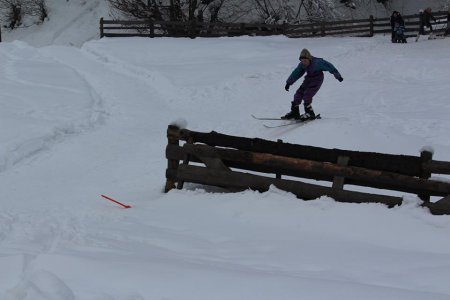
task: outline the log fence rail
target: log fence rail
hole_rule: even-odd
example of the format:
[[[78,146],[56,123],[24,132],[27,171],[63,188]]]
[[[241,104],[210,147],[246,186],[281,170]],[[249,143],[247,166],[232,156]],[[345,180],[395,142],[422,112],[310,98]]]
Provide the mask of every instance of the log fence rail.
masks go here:
[[[194,20],[185,22],[142,20],[108,20],[100,19],[100,37],[128,37],[132,36],[149,37],[189,37],[193,38],[198,37],[213,37],[249,35],[254,36],[283,35],[290,37],[350,36],[371,37],[377,34],[390,34],[391,30],[390,22],[390,18],[375,18],[371,16],[367,19],[361,19],[327,22],[321,22],[298,24],[286,24],[232,23],[202,23]],[[420,26],[418,14],[403,16],[405,23],[405,33],[407,37],[415,36],[419,31]],[[446,33],[447,15],[447,11],[440,11],[433,14],[437,20],[434,25],[436,33],[441,34]]]
[[[428,207],[432,214],[450,214],[450,181],[439,181],[431,178],[433,174],[443,174],[450,175],[450,162],[432,160],[432,152],[426,150],[422,151],[420,156],[400,155],[323,148],[285,143],[281,141],[269,141],[257,138],[249,138],[226,135],[215,132],[204,133],[181,129],[175,126],[169,126],[167,131],[168,143],[166,150],[167,163],[165,192],[175,188],[181,189],[186,182],[223,187],[232,191],[250,189],[261,191],[267,191],[271,185],[293,193],[298,197],[306,200],[315,199],[321,196],[329,196],[340,202],[364,203],[368,202],[383,203],[390,207],[402,204],[402,197],[359,192],[344,189],[345,184],[415,194],[423,200],[423,206]],[[330,182],[330,186],[320,185],[302,182],[299,178]],[[430,201],[431,196],[443,198],[435,202]],[[182,146],[179,141],[186,141]]]

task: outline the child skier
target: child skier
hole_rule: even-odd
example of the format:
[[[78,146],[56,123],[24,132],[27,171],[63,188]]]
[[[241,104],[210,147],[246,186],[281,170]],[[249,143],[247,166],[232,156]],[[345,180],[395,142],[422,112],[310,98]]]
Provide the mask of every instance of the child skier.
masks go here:
[[[289,87],[293,84],[306,73],[306,75],[303,82],[295,94],[292,102],[291,103],[291,111],[281,118],[284,119],[294,119],[302,121],[311,120],[315,119],[316,117],[311,105],[314,96],[318,91],[323,83],[324,77],[323,71],[327,71],[334,75],[334,76],[338,81],[342,82],[343,78],[336,68],[329,62],[321,58],[313,57],[307,49],[302,49],[300,56],[300,62],[296,68],[286,81],[285,90],[289,92]],[[300,116],[299,106],[302,102],[303,99],[304,105],[305,113]]]

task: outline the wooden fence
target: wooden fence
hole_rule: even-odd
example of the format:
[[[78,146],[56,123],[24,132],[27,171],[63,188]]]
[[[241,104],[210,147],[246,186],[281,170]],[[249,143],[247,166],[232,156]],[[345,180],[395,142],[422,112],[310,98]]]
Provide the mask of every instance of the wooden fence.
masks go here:
[[[281,141],[269,141],[257,138],[247,138],[227,135],[214,132],[204,133],[181,129],[175,126],[169,126],[167,131],[168,143],[166,150],[167,163],[165,192],[167,192],[176,187],[182,190],[184,182],[223,187],[233,191],[249,189],[267,191],[272,184],[280,189],[294,193],[298,197],[306,200],[315,199],[321,196],[329,196],[341,202],[364,203],[368,202],[383,203],[390,207],[402,204],[402,197],[375,194],[344,190],[344,185],[360,186],[416,194],[423,200],[423,206],[428,207],[432,214],[450,214],[450,181],[439,181],[430,179],[432,174],[450,174],[450,162],[432,160],[432,153],[424,150],[420,156],[397,155],[323,148],[285,143]],[[312,179],[331,182],[331,186],[320,185],[301,182],[298,178]],[[430,201],[431,196],[444,197],[435,202]],[[179,141],[186,141],[182,146]],[[252,173],[242,172],[243,169]]]
[[[369,19],[362,19],[342,21],[300,24],[294,25],[285,23],[281,24],[232,23],[201,23],[194,20],[189,22],[150,21],[142,21],[108,20],[100,19],[100,37],[127,37],[131,36],[152,37],[213,37],[250,35],[255,36],[278,35],[285,35],[289,37],[305,37],[332,36],[373,36],[374,34],[391,33],[390,18],[382,18],[376,19],[371,16]],[[408,37],[416,35],[419,31],[419,15],[412,15],[404,16],[406,31],[405,33]],[[434,25],[437,33],[443,33],[446,31],[447,17],[447,12],[434,12],[437,21]]]

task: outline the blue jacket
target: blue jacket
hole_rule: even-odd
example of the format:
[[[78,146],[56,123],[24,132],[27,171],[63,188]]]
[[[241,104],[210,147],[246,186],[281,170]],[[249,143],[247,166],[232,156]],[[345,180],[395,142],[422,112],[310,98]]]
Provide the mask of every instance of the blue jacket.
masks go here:
[[[290,85],[294,84],[294,83],[306,73],[306,75],[302,86],[306,87],[320,85],[322,84],[324,78],[323,71],[327,71],[334,75],[335,78],[337,79],[341,78],[341,75],[335,67],[329,62],[321,58],[312,57],[311,64],[307,67],[300,62],[296,68],[291,74],[287,80],[286,83]]]

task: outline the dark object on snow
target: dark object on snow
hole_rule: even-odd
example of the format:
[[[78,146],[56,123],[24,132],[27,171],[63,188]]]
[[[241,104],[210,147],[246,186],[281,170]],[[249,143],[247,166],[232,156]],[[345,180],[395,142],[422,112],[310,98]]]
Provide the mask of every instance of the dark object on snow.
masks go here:
[[[450,174],[450,162],[432,160],[432,152],[425,150],[421,152],[420,156],[400,155],[323,148],[285,143],[281,140],[271,141],[261,139],[232,136],[214,132],[207,133],[192,131],[169,125],[167,132],[168,143],[166,149],[167,167],[165,193],[174,188],[182,189],[185,182],[226,188],[232,191],[251,189],[263,192],[269,190],[272,185],[280,189],[293,193],[298,197],[307,200],[325,196],[333,197],[336,201],[359,203],[383,203],[391,207],[402,204],[402,197],[359,192],[345,189],[345,184],[417,194],[423,201],[422,206],[428,207],[433,214],[450,214],[450,183],[429,179],[435,174]],[[302,178],[333,182],[332,187],[303,182]],[[430,196],[444,197],[436,202],[430,202]],[[179,143],[185,141],[184,145]]]
[[[420,33],[421,35],[425,34],[425,32],[424,28],[427,27],[429,28],[430,32],[434,31],[431,23],[432,19],[435,23],[436,22],[436,18],[432,15],[432,9],[429,7],[422,11],[422,9],[419,14],[420,24]]]
[[[407,40],[405,34],[404,35],[405,30],[404,26],[396,26],[394,29],[394,36],[392,40],[393,43],[407,43]]]
[[[392,30],[391,35],[391,41],[394,43],[406,43],[406,38],[404,34],[405,28],[405,23],[401,15],[398,11],[394,11],[391,16],[390,18],[391,30]]]

